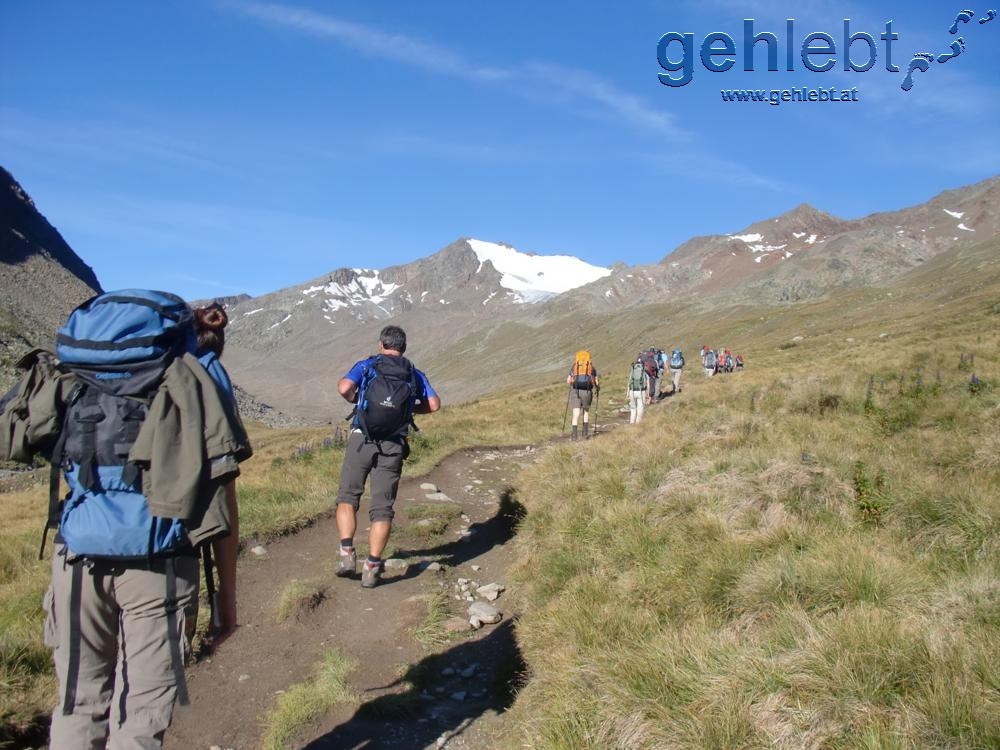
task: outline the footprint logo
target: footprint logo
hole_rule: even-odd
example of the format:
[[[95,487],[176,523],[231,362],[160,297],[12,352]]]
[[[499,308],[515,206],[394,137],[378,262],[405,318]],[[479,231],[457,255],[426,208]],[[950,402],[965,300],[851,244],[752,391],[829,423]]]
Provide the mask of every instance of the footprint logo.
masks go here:
[[[931,63],[936,59],[938,63],[945,63],[962,54],[966,48],[964,37],[959,37],[950,44],[948,51],[937,56],[929,53],[916,53],[909,64],[906,76],[901,84],[901,88],[905,91],[910,91],[914,84],[914,72],[928,72]],[[957,34],[960,24],[969,24],[976,16],[974,11],[966,9],[959,12],[948,32],[953,35]],[[985,24],[997,18],[998,14],[997,10],[989,9],[985,17],[978,20],[979,25]]]
[[[935,56],[931,53],[916,53],[909,65],[908,72],[901,86],[904,91],[909,91],[913,85],[913,74],[916,69],[926,73],[930,67],[930,62],[935,61]]]
[[[970,10],[963,10],[957,14],[957,16],[953,24],[949,30],[949,33],[956,34],[959,27],[959,22],[966,23],[970,22],[974,17],[974,12]]]
[[[959,55],[965,51],[965,45],[963,37],[960,37],[950,45],[950,52],[944,53],[937,57],[937,63],[943,63]]]

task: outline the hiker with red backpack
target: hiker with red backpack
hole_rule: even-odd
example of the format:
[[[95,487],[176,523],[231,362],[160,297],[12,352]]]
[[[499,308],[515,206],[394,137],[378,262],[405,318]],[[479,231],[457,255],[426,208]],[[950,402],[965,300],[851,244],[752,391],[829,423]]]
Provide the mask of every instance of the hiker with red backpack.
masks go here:
[[[27,373],[0,402],[0,458],[27,462],[39,453],[50,460],[50,507],[42,547],[49,529],[56,529],[51,584],[45,596],[45,641],[52,649],[60,702],[51,719],[51,748],[160,748],[176,702],[187,703],[184,667],[197,614],[199,552],[205,556],[208,591],[214,593],[210,549],[215,548],[220,577],[218,593],[213,597],[213,632],[224,638],[236,625],[235,585],[236,509],[233,481],[251,450],[237,413],[229,379],[217,358],[222,339],[198,347],[199,322],[220,334],[225,321],[213,313],[196,318],[183,299],[163,292],[127,290],[99,295],[75,309],[57,336],[56,355],[37,349],[18,363]],[[60,481],[67,483],[67,496],[60,498]]]
[[[582,431],[584,440],[589,439],[590,416],[590,410],[595,394],[599,394],[600,384],[598,375],[588,350],[581,350],[576,353],[574,362],[566,381],[570,388],[568,403],[572,408],[571,440],[578,440],[578,426],[582,414]]]
[[[339,565],[336,576],[353,578],[357,573],[357,558],[354,542],[357,523],[356,517],[367,479],[371,475],[371,506],[369,512],[369,554],[362,566],[361,583],[362,588],[373,588],[381,580],[382,562],[381,556],[389,539],[394,512],[393,508],[404,461],[409,454],[408,435],[414,413],[427,414],[440,410],[440,400],[426,376],[403,356],[406,349],[406,334],[399,326],[389,325],[381,330],[378,343],[378,354],[356,362],[338,384],[338,391],[346,401],[357,404],[352,416],[352,428],[344,455],[336,504],[336,520],[339,538]]]
[[[650,348],[640,352],[639,358],[644,367],[647,379],[647,388],[645,398],[646,405],[651,404],[655,398],[657,393],[659,378],[659,364],[655,349]]]

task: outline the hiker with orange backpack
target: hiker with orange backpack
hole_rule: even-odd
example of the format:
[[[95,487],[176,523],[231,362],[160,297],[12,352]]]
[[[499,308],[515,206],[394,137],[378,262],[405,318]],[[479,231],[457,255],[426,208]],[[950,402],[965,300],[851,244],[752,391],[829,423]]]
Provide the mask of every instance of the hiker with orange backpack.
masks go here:
[[[582,412],[583,426],[583,440],[589,439],[590,409],[595,393],[599,393],[600,384],[596,369],[587,350],[581,350],[576,353],[574,362],[566,381],[570,388],[568,403],[572,406],[572,417],[571,440],[578,440],[578,426]]]

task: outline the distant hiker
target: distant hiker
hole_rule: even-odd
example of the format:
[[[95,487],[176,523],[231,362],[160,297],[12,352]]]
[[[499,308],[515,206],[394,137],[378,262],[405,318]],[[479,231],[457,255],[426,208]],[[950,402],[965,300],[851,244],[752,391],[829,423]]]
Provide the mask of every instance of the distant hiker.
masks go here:
[[[672,388],[671,395],[675,395],[680,392],[680,384],[682,372],[685,362],[682,351],[678,348],[674,348],[671,352],[668,361],[669,368],[672,378]]]
[[[361,587],[372,588],[381,580],[382,553],[389,539],[394,512],[393,508],[404,461],[409,453],[407,438],[414,413],[426,414],[440,410],[440,400],[425,375],[403,356],[406,349],[406,335],[402,328],[389,324],[380,331],[377,354],[356,362],[338,384],[338,391],[346,401],[357,404],[352,416],[352,428],[345,451],[336,506],[336,519],[340,543],[338,577],[354,577],[357,572],[357,558],[354,543],[357,522],[356,516],[367,479],[371,474],[371,502],[368,559],[362,564]]]
[[[643,364],[647,375],[647,390],[645,400],[646,404],[650,404],[655,397],[658,387],[658,382],[659,364],[655,353],[655,349],[651,348],[640,353],[639,357]]]
[[[744,366],[744,362],[743,358],[741,354],[735,354],[735,363],[736,369],[742,369]]]
[[[735,362],[733,357],[731,351],[727,349],[725,351],[723,363],[724,363],[724,368],[727,373],[732,373],[735,368]]]
[[[37,349],[19,363],[28,372],[0,404],[0,459],[26,461],[39,452],[52,462],[48,528],[56,528],[51,584],[44,599],[46,644],[52,648],[60,702],[51,719],[51,748],[160,748],[176,701],[188,702],[183,667],[198,610],[198,552],[214,546],[220,575],[210,631],[223,638],[236,626],[235,553],[238,543],[234,479],[251,450],[236,411],[229,380],[218,359],[226,316],[219,310],[193,312],[179,297],[160,292],[126,290],[97,296],[75,309],[57,336],[56,357]],[[59,500],[59,479],[66,481],[67,497]],[[205,571],[210,593],[214,593],[210,570]],[[196,333],[204,334],[202,350],[197,348]]]
[[[648,384],[646,370],[641,358],[637,358],[631,366],[626,386],[626,400],[629,405],[630,414],[629,423],[633,424],[642,420]]]
[[[578,427],[582,413],[583,431],[583,439],[589,439],[590,408],[593,400],[594,393],[598,391],[600,386],[597,372],[591,359],[589,351],[581,350],[576,353],[574,362],[566,381],[570,386],[569,402],[572,407],[572,423],[571,440],[578,440]]]
[[[705,375],[708,377],[712,377],[716,372],[718,361],[717,353],[713,350],[709,349],[703,354],[703,364]]]

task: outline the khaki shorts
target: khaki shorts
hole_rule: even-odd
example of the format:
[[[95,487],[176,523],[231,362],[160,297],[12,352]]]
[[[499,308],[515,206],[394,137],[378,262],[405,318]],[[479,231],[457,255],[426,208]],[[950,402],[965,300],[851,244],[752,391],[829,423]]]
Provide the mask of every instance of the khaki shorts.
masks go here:
[[[590,409],[593,398],[593,389],[587,390],[571,388],[570,397],[570,406],[574,408]]]

